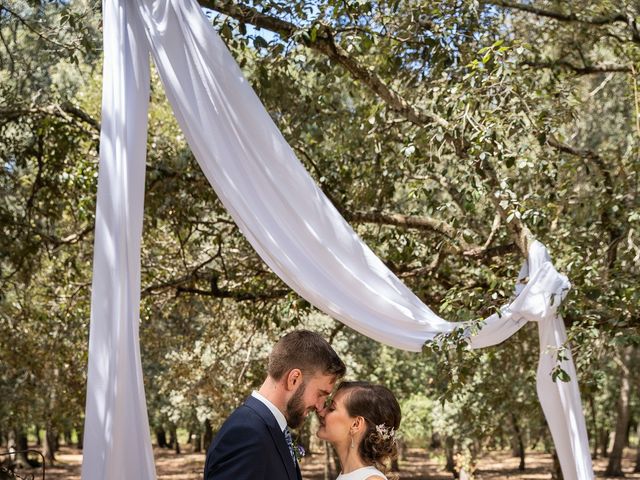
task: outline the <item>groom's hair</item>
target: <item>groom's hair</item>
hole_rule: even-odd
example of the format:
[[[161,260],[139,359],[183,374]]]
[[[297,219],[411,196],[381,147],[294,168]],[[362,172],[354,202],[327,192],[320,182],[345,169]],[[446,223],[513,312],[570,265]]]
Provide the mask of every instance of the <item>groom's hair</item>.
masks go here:
[[[347,368],[337,354],[326,340],[315,332],[304,330],[298,330],[289,333],[282,337],[275,345],[269,357],[268,370],[269,376],[276,380],[280,380],[286,373],[295,368],[299,369],[306,375],[314,375],[318,373],[335,376],[337,378],[343,377]]]

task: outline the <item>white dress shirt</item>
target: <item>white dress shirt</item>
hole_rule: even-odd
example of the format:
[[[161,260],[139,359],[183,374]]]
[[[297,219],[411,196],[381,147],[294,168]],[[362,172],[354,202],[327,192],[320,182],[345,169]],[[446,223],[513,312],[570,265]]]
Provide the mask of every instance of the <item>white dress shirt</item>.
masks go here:
[[[276,419],[278,424],[280,428],[283,432],[287,426],[287,422],[285,417],[283,413],[272,403],[266,398],[257,391],[253,391],[251,395],[255,398],[261,402],[269,409]]]

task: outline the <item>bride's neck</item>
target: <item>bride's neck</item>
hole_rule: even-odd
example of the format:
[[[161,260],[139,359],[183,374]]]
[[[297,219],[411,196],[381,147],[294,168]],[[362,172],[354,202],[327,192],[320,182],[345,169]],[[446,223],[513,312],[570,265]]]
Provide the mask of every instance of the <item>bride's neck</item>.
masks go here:
[[[358,452],[358,448],[351,448],[349,443],[336,449],[340,462],[342,469],[342,474],[347,474],[352,472],[358,469],[363,467],[368,466],[361,458]]]

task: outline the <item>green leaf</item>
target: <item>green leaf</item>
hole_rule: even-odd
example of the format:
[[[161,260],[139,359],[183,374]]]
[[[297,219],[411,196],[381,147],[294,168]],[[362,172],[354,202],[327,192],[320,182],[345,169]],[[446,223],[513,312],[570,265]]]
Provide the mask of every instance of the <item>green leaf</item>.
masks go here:
[[[267,42],[264,38],[260,36],[256,36],[254,39],[253,44],[254,42],[254,47],[258,49],[262,48],[266,48],[268,47],[268,43]]]
[[[220,31],[221,36],[227,39],[231,39],[232,37],[232,31],[228,23],[224,23],[221,28]]]

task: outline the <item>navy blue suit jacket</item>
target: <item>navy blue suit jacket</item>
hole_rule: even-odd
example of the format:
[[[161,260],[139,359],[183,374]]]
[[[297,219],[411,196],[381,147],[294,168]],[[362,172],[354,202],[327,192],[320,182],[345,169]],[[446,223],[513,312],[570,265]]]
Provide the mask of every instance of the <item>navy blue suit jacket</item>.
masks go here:
[[[241,407],[235,410],[225,422],[209,447],[206,458],[204,473],[204,480],[301,480],[301,474],[297,463],[293,461],[283,433],[271,411],[260,401],[250,396]]]

